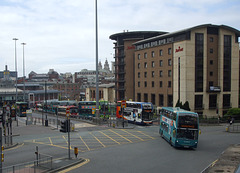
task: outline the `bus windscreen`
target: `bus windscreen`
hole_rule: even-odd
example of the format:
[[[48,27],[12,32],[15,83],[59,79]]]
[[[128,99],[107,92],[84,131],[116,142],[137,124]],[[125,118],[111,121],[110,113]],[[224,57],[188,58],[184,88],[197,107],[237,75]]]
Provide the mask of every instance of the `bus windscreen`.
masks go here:
[[[198,117],[196,115],[192,114],[180,114],[178,118],[178,127],[181,128],[185,128],[198,129]]]

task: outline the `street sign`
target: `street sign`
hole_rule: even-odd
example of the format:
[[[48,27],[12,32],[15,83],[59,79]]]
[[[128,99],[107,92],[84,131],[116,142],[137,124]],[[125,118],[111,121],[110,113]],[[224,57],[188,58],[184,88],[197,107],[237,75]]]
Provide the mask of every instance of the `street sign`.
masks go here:
[[[121,108],[126,108],[126,100],[122,100],[121,103]]]
[[[66,110],[66,116],[69,117],[70,115],[70,108],[67,107]]]

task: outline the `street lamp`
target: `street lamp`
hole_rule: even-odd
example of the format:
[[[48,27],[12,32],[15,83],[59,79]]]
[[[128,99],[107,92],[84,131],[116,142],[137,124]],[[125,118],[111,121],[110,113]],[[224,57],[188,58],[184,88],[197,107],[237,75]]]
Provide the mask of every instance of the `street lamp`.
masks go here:
[[[13,38],[13,39],[15,42],[15,64],[16,78],[16,86],[15,84],[16,90],[16,102],[17,104],[17,99],[18,95],[17,90],[17,80],[18,76],[17,71],[17,55],[16,46],[16,42],[18,39],[17,38]]]
[[[21,43],[23,46],[23,76],[24,90],[24,103],[26,101],[25,96],[25,65],[24,52],[24,45],[25,47],[26,43]]]
[[[97,9],[97,0],[95,0],[95,20],[96,24],[95,22],[96,28],[96,116],[98,120],[99,118],[99,85],[98,81],[99,83],[98,74],[98,24]]]

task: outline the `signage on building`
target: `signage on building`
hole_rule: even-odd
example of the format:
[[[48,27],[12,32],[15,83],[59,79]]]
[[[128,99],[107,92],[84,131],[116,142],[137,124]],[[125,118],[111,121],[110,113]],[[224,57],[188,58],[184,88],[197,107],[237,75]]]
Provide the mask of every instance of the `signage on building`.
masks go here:
[[[128,46],[127,49],[127,50],[134,49],[135,49],[135,46],[133,44],[132,46]]]
[[[183,51],[183,47],[182,49],[180,46],[176,49],[175,53]]]

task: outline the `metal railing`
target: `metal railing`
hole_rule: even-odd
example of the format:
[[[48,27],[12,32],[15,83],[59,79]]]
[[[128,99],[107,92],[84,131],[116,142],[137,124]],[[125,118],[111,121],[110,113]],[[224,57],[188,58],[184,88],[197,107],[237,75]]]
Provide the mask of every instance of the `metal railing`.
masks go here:
[[[45,172],[52,169],[52,156],[50,156],[43,154],[39,154],[38,160],[36,160],[24,163],[18,164],[11,166],[5,167],[0,170],[1,173],[40,173]]]
[[[240,132],[240,124],[233,124],[231,125],[227,125],[226,127],[226,131],[229,132]]]

